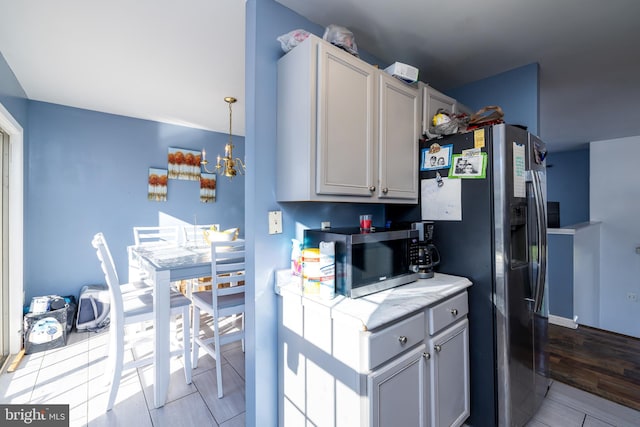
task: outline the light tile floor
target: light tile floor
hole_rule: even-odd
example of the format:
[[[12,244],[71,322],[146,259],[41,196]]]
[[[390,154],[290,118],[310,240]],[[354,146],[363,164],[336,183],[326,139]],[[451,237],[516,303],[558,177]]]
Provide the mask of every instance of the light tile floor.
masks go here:
[[[640,427],[640,412],[602,398],[559,382],[553,381],[550,390],[540,409],[534,417],[532,421],[528,423],[526,427]]]
[[[181,358],[172,358],[171,363],[171,374],[167,402],[163,408],[153,409],[153,375],[152,366],[124,371],[114,407],[111,411],[105,413],[107,387],[102,376],[106,361],[106,348],[109,333],[73,332],[68,336],[67,346],[24,356],[15,372],[0,374],[0,403],[24,404],[28,403],[70,404],[70,426],[133,426],[138,427],[157,426],[213,426],[232,427],[245,425],[245,382],[244,354],[240,341],[222,347],[223,365],[224,398],[218,399],[214,360],[204,352],[200,351],[198,366],[193,372],[192,384],[186,385]]]
[[[217,399],[215,365],[212,358],[201,351],[198,368],[193,371],[193,384],[185,384],[181,359],[172,359],[169,392],[166,406],[154,410],[152,403],[152,367],[125,371],[113,411],[105,413],[106,389],[102,377],[105,361],[107,333],[75,333],[70,334],[67,346],[25,356],[16,372],[0,374],[0,403],[64,403],[70,405],[70,426],[134,426],[138,427],[157,426],[169,426],[174,427],[199,425],[232,427],[245,425],[244,355],[240,342],[223,347],[223,376],[225,397]],[[617,404],[558,382],[553,382],[548,395],[539,411],[526,427],[640,427],[640,412]]]

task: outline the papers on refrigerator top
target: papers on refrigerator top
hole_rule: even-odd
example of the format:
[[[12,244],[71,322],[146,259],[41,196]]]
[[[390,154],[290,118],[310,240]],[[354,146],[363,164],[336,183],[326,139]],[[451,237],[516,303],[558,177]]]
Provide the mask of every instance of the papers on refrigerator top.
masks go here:
[[[461,184],[462,180],[458,179],[454,179],[442,178],[442,185],[438,185],[437,178],[430,179],[421,179],[421,214],[422,220],[439,220],[462,221]]]

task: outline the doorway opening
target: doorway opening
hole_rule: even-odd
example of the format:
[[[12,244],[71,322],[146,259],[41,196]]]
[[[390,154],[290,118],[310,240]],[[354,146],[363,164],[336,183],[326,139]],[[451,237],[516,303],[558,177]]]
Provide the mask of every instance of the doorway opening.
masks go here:
[[[24,222],[23,196],[24,178],[23,138],[24,134],[22,127],[1,103],[0,106],[1,152],[1,196],[0,257],[1,263],[0,286],[0,357],[5,358],[9,355],[19,353],[22,348],[22,331],[24,298],[23,245],[24,236],[23,232]]]
[[[2,366],[10,353],[9,338],[9,279],[8,256],[8,213],[9,205],[9,135],[0,128],[0,238],[0,366]]]

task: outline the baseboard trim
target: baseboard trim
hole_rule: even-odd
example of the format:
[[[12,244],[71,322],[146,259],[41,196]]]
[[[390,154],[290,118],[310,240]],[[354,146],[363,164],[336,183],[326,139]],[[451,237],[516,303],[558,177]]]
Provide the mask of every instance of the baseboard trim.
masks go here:
[[[573,329],[577,329],[578,325],[577,320],[578,320],[578,316],[574,316],[574,318],[570,319],[563,317],[550,314],[549,313],[548,319],[549,323]]]

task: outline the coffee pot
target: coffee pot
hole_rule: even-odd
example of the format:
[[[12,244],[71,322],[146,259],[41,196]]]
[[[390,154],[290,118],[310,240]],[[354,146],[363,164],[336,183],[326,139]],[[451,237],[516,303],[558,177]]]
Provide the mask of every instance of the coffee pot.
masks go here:
[[[440,254],[433,242],[434,222],[430,221],[414,222],[411,228],[419,231],[418,255],[418,276],[422,279],[426,279],[434,277],[434,267],[440,263]]]

